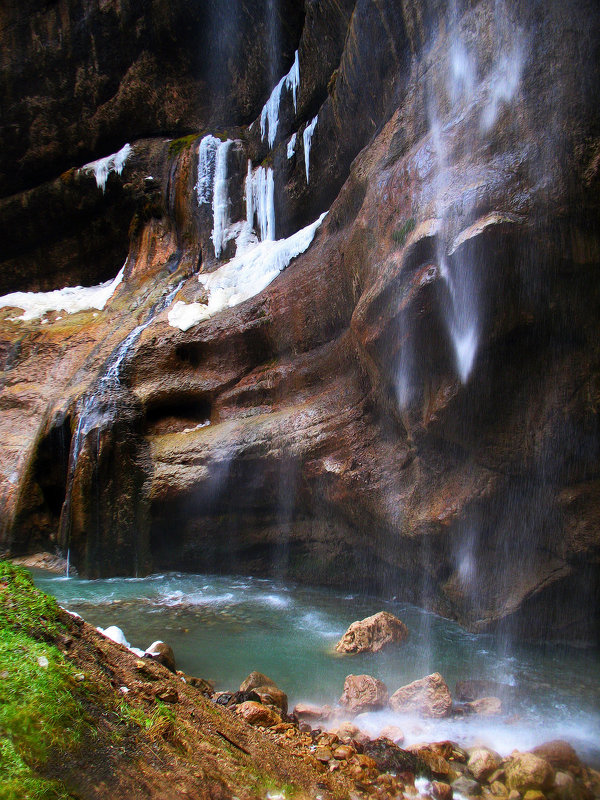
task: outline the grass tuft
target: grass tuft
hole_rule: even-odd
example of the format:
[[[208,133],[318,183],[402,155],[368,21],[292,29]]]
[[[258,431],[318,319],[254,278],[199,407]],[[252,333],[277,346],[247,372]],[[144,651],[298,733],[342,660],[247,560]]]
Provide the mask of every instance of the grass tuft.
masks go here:
[[[403,247],[409,234],[415,229],[416,225],[415,219],[411,217],[400,226],[393,231],[392,235],[392,239],[399,248]]]

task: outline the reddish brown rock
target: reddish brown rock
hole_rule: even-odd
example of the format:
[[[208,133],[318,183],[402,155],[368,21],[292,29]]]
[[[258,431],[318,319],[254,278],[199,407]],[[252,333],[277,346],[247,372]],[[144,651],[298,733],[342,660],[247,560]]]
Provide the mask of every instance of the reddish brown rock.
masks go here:
[[[354,654],[364,652],[377,652],[387,645],[402,642],[408,637],[408,630],[403,622],[388,612],[380,612],[374,615],[351,624],[346,632],[336,646],[336,652],[347,654]]]
[[[348,675],[345,680],[343,693],[339,702],[349,711],[355,714],[361,713],[365,711],[381,709],[387,705],[389,697],[387,687],[379,680],[368,675]]]
[[[563,770],[567,770],[570,768],[579,768],[581,764],[580,760],[575,750],[568,742],[561,740],[553,740],[533,748],[531,752],[547,761],[554,769]]]
[[[266,705],[275,706],[283,716],[287,716],[288,706],[288,699],[287,694],[273,685],[260,686],[253,687],[253,691],[260,697],[262,703]]]
[[[477,747],[470,751],[468,763],[468,767],[473,776],[480,782],[486,780],[497,771],[502,762],[501,756],[493,750],[483,747]]]
[[[451,695],[445,682],[439,673],[434,673],[399,689],[390,697],[390,705],[395,712],[402,713],[419,712],[425,716],[434,717],[445,717],[451,713],[452,703]]]
[[[436,781],[432,781],[432,791],[433,795],[436,800],[452,800],[453,796],[453,791],[452,786],[447,783]]]
[[[333,709],[329,705],[320,706],[308,703],[299,703],[295,705],[292,713],[301,721],[310,722],[326,721],[330,719],[333,713]]]
[[[235,707],[236,712],[252,725],[256,725],[262,727],[271,727],[281,723],[281,717],[273,710],[255,701],[245,701]]]

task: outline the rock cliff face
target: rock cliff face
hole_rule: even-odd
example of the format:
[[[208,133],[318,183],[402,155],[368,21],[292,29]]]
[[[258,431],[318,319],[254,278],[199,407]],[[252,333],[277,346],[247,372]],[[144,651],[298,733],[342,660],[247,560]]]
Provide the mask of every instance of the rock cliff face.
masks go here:
[[[600,14],[594,2],[485,0],[448,4],[429,0],[231,4],[172,2],[142,10],[132,3],[64,1],[34,12],[11,1],[0,14],[5,112],[0,133],[2,291],[50,288],[112,279],[126,258],[124,277],[104,307],[16,322],[17,308],[0,308],[2,547],[17,554],[50,544],[69,551],[79,570],[92,576],[162,569],[245,571],[374,590],[430,606],[475,630],[503,629],[531,638],[597,641],[600,609],[600,466],[598,412],[600,401],[600,287],[600,118],[595,97],[600,80]],[[119,171],[112,160],[104,192],[83,163],[120,149],[128,141],[133,149]],[[327,211],[309,246],[296,247],[297,233]]]

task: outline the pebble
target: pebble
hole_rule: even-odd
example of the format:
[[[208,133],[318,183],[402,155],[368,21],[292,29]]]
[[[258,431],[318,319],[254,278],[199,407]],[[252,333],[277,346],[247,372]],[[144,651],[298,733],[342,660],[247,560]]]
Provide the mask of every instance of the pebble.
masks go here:
[[[37,660],[39,666],[44,669],[48,668],[49,664],[48,658],[44,656],[40,656]]]

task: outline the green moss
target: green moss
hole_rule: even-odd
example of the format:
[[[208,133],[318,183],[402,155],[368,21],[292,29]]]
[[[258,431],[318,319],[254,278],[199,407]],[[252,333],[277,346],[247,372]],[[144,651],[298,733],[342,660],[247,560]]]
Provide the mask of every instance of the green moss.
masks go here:
[[[83,734],[91,727],[84,709],[88,690],[76,681],[74,668],[48,639],[59,634],[64,627],[60,620],[60,610],[55,601],[35,588],[27,571],[0,561],[0,773],[2,780],[0,787],[0,800],[56,798],[60,800],[71,796],[59,782],[44,778],[45,766],[54,750],[64,752],[77,747]]]
[[[30,634],[37,638],[54,636],[65,627],[60,621],[60,610],[55,600],[34,587],[32,579],[28,572],[7,562],[0,562],[0,629],[10,628]]]
[[[199,135],[195,133],[187,136],[176,139],[170,142],[169,145],[168,152],[169,158],[174,158],[180,154],[183,150],[188,148],[195,142]]]
[[[42,771],[52,749],[59,748],[63,751],[77,746],[82,732],[84,713],[81,701],[73,691],[74,681],[74,669],[55,646],[34,641],[28,634],[0,626],[0,662],[2,669],[0,684],[0,771],[3,776],[0,798],[62,798],[70,796],[59,783],[45,779],[38,769]]]
[[[415,229],[416,225],[415,219],[411,217],[400,226],[393,231],[392,235],[392,239],[399,247],[403,247],[409,234]]]

